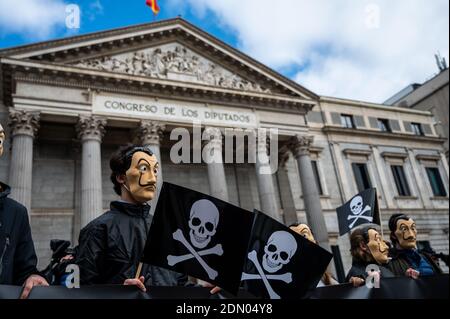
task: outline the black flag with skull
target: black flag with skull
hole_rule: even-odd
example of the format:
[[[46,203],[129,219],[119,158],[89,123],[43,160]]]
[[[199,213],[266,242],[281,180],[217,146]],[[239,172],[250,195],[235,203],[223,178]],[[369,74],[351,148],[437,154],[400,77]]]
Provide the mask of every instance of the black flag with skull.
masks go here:
[[[332,254],[301,236],[284,225],[264,214],[255,210],[256,215],[248,250],[247,260],[242,277],[243,287],[253,295],[266,299],[296,299],[307,298],[317,285],[332,258]]]
[[[143,256],[142,262],[165,268],[197,278],[218,286],[235,295],[238,291],[243,267],[246,257],[248,243],[250,236],[254,214],[235,206],[215,198],[187,188],[164,182],[158,201]]]
[[[340,236],[345,234],[360,225],[371,223],[380,225],[379,209],[378,205],[377,194],[375,187],[364,191],[356,195],[349,201],[342,206],[336,209],[338,218]]]

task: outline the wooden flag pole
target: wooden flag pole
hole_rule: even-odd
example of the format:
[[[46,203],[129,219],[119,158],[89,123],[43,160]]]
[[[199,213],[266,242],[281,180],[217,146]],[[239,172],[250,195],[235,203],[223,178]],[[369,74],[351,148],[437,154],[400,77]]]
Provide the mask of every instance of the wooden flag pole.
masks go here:
[[[143,264],[144,263],[140,262],[139,263],[136,273],[135,279],[139,279],[139,278],[141,274]]]

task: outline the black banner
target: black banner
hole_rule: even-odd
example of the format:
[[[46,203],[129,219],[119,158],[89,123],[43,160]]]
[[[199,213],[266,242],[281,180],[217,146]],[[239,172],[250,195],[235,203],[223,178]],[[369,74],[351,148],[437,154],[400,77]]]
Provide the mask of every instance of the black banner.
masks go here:
[[[254,214],[235,206],[205,194],[176,185],[164,182],[158,201],[149,236],[147,241],[142,260],[143,262],[172,270],[192,276],[214,284],[232,293],[236,293],[239,288],[242,270],[247,254],[247,248],[251,232]]]
[[[134,286],[114,285],[100,285],[96,286],[85,286],[69,289],[63,286],[34,287],[30,294],[28,299],[52,299],[75,300],[91,300],[93,299],[102,300],[159,299],[163,300],[192,299],[232,299],[236,297],[224,291],[214,295],[210,293],[211,288],[195,287],[166,287],[156,286],[148,287],[145,293]],[[18,299],[22,291],[22,287],[16,286],[0,285],[0,299]],[[242,289],[237,293],[237,298],[244,299],[252,299],[256,298]]]
[[[318,288],[313,292],[312,299],[362,299],[449,299],[449,274],[426,277],[422,277],[416,280],[405,277],[391,278],[381,279],[380,288],[367,289],[364,285],[363,287],[355,288],[349,284],[340,285]],[[188,287],[147,287],[147,293],[142,292],[133,286],[114,285],[112,286],[84,286],[78,289],[69,289],[62,286],[39,287],[35,287],[30,294],[30,299],[123,299],[223,299],[221,298],[231,299],[236,298],[231,295],[223,292],[219,295],[210,295],[210,288]],[[18,299],[23,287],[0,285],[0,299]],[[244,299],[255,298],[250,294],[241,290],[238,295],[238,299]]]
[[[314,299],[449,299],[449,274],[444,275],[419,277],[417,280],[405,277],[389,278],[381,279],[379,288],[374,288],[370,289],[365,286],[355,288],[350,284],[339,285],[319,288],[316,289],[312,297]]]
[[[241,280],[250,293],[258,297],[274,299],[296,299],[305,298],[310,291],[314,290],[332,258],[332,254],[301,236],[284,225],[255,209],[255,220],[249,245],[248,257]]]
[[[376,188],[370,188],[356,195],[349,201],[342,206],[336,209],[339,227],[339,232],[341,236],[347,233],[358,226],[369,223],[380,224],[379,211]]]

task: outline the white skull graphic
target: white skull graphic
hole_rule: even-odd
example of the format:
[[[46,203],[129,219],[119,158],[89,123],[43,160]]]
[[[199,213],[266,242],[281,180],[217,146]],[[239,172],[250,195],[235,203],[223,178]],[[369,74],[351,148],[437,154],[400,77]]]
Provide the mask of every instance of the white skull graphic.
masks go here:
[[[363,208],[363,200],[361,196],[357,196],[353,198],[350,203],[350,208],[353,214],[355,215],[359,215],[361,212]]]
[[[192,245],[200,249],[204,248],[208,245],[211,240],[211,237],[215,235],[218,222],[219,222],[219,212],[217,208],[211,201],[203,199],[195,202],[192,206],[190,211],[190,215],[189,224],[190,230],[189,234]]]
[[[289,263],[292,257],[295,253],[297,249],[297,243],[295,239],[289,232],[283,231],[277,231],[272,234],[268,240],[266,245],[264,248],[265,253],[262,260],[262,264],[264,269],[269,273],[274,273],[281,269],[285,265]]]

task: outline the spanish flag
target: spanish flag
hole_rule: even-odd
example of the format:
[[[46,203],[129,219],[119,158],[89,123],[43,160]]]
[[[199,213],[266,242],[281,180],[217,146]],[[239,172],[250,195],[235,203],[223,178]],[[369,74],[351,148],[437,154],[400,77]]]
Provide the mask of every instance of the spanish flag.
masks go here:
[[[160,9],[157,3],[157,0],[146,0],[146,5],[148,5],[152,10],[155,15],[157,15],[160,11]]]

